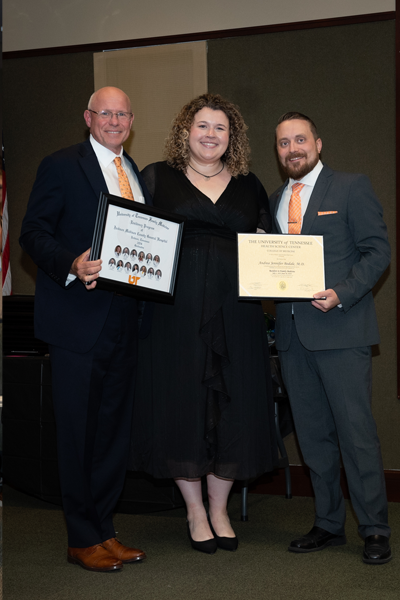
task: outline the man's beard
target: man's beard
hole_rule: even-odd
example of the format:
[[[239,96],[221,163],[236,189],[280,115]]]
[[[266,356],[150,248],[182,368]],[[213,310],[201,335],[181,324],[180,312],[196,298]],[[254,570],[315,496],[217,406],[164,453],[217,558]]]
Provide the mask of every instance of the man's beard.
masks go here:
[[[285,164],[283,167],[287,175],[292,178],[296,180],[300,180],[315,168],[319,160],[319,155],[311,162],[306,162],[300,166],[300,163],[291,163],[290,160],[291,158],[300,157],[305,157],[306,155],[300,152],[294,152],[287,156],[285,160]]]

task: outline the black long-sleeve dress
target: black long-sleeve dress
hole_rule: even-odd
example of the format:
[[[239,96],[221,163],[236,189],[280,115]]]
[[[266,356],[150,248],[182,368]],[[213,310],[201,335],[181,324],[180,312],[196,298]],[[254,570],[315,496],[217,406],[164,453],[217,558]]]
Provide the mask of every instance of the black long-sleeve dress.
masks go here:
[[[154,205],[187,217],[175,295],[175,305],[156,304],[150,337],[140,342],[137,384],[134,412],[131,466],[132,470],[145,471],[158,478],[180,477],[194,479],[208,473],[231,479],[247,479],[273,469],[277,461],[268,343],[262,310],[259,302],[238,300],[236,232],[255,232],[257,227],[270,231],[270,219],[267,196],[263,186],[254,174],[233,178],[215,204],[192,184],[184,174],[162,162],[147,166],[142,174],[153,196]]]

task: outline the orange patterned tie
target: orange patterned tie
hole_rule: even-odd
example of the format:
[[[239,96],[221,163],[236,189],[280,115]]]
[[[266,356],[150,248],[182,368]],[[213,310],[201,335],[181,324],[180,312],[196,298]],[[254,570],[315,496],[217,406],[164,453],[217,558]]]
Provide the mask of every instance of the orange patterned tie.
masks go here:
[[[289,203],[288,220],[288,234],[300,234],[302,225],[301,204],[300,192],[305,184],[297,183],[292,184],[292,192]]]
[[[114,160],[117,169],[118,175],[119,184],[122,198],[131,200],[135,200],[129,182],[127,175],[121,165],[121,157],[116,157]]]

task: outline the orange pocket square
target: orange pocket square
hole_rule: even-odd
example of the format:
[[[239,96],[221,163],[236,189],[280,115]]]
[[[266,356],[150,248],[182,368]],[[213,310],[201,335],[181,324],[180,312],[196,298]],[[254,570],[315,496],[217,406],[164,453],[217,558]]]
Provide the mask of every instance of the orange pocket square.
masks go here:
[[[337,214],[339,212],[337,211],[318,211],[318,216],[321,216],[333,214]]]

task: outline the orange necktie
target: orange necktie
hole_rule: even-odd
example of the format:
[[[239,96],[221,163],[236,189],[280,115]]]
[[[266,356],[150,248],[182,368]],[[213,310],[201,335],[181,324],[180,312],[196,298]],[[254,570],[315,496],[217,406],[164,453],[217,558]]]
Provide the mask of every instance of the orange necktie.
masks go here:
[[[124,199],[135,200],[129,182],[127,175],[121,165],[121,157],[116,157],[114,160],[117,169],[119,184],[121,195]]]
[[[292,192],[289,203],[288,218],[288,234],[300,234],[302,225],[301,204],[300,192],[305,184],[297,183],[292,184]]]

